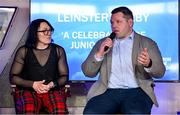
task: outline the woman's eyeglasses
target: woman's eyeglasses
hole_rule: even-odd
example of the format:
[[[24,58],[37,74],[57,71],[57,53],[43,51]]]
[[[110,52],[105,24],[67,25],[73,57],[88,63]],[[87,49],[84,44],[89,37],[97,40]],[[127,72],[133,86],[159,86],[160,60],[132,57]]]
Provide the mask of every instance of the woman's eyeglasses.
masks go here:
[[[40,30],[36,32],[41,32],[45,35],[47,36],[48,35],[52,35],[54,31],[52,30]]]

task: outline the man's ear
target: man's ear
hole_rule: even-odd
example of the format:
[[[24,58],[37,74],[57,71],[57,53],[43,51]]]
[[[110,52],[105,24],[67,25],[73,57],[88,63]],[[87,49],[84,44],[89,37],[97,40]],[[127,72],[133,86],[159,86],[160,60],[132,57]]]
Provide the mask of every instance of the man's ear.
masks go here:
[[[132,27],[133,29],[133,25],[134,23],[132,19],[129,19],[128,22],[131,28]]]

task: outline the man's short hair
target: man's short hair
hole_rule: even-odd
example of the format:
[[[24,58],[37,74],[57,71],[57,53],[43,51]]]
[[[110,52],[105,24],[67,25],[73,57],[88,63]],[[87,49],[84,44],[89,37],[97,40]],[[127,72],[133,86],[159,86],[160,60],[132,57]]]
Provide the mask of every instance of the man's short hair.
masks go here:
[[[133,19],[133,15],[132,11],[128,8],[124,6],[120,7],[118,7],[112,10],[111,14],[114,14],[119,12],[123,13],[125,18],[128,19]]]

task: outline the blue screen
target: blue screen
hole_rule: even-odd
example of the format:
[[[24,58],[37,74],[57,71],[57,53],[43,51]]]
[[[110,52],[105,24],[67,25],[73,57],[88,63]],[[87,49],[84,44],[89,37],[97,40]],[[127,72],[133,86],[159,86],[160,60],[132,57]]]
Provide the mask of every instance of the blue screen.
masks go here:
[[[97,80],[98,76],[94,78],[88,78],[83,74],[81,69],[81,65],[88,55],[90,51],[96,42],[103,37],[108,36],[111,32],[110,18],[112,9],[121,6],[126,6],[133,11],[134,19],[134,30],[141,34],[149,37],[157,43],[162,55],[164,63],[166,67],[166,72],[164,76],[161,80],[179,80],[179,76],[178,69],[179,71],[178,52],[178,0],[115,0],[89,0],[85,1],[81,0],[31,0],[31,20],[39,18],[43,18],[49,21],[55,29],[55,31],[52,37],[55,43],[60,45],[65,48],[67,56],[70,73],[70,80],[75,81],[80,81]]]

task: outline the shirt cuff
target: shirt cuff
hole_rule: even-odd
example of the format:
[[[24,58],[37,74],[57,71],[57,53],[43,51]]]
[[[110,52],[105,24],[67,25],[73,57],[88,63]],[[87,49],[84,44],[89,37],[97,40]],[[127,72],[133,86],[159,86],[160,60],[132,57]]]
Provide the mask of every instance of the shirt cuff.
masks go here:
[[[103,60],[104,58],[104,56],[101,57],[97,57],[95,53],[94,58],[97,60],[95,61],[99,61],[98,62]]]
[[[145,71],[149,73],[151,71],[151,67],[149,68],[144,67]]]

